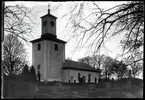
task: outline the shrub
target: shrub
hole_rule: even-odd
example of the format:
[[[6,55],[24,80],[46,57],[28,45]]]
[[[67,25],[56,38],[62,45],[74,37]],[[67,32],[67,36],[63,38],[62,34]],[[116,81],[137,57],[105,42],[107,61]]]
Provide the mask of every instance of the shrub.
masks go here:
[[[36,72],[34,66],[32,66],[30,71],[32,78],[33,81],[36,81],[37,80],[36,76]]]

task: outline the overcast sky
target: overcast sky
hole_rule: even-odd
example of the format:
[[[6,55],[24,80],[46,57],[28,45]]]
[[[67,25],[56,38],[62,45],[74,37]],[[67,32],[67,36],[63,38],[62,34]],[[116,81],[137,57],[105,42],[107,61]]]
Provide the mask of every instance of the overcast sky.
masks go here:
[[[77,3],[75,2],[49,2],[50,4],[51,14],[57,17],[57,37],[62,40],[67,41],[68,41],[68,38],[65,37],[66,35],[67,34],[63,32],[65,24],[66,24],[67,20],[61,18],[63,14],[65,14],[68,10],[69,6],[74,3]],[[34,38],[31,38],[32,40],[41,37],[41,19],[40,17],[46,14],[47,14],[48,6],[48,2],[30,2],[23,1],[19,2],[6,2],[6,5],[11,5],[22,4],[28,7],[29,7],[33,8],[35,13],[36,13],[36,17],[35,17],[38,24],[36,28],[35,26],[35,31],[33,33]],[[65,58],[71,58],[71,59],[76,61],[80,58],[87,56],[86,53],[86,49],[78,50],[74,50],[74,48],[76,44],[74,40],[72,40],[66,44],[65,53]],[[118,53],[122,53],[120,51],[121,48],[119,46],[119,40],[121,39],[121,35],[120,37],[115,37],[106,44],[106,45],[109,49],[111,51],[107,53],[106,51],[102,50],[101,49],[101,54],[105,54],[110,56],[114,58],[116,57]],[[107,2],[108,1],[100,2],[102,1],[98,2],[97,2],[99,6],[103,8],[103,9],[107,9],[112,7],[118,4],[122,3],[124,2],[115,2],[111,1]],[[31,43],[28,45],[26,45],[27,51],[28,51],[30,64],[32,63],[32,47]]]

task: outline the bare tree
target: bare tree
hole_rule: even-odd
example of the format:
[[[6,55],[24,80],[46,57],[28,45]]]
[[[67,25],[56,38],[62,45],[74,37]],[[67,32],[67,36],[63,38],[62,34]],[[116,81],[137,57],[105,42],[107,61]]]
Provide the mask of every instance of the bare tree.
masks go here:
[[[100,55],[92,55],[94,56],[89,56],[79,59],[78,61],[82,63],[85,63],[93,67],[98,68],[102,70],[102,72],[99,76],[100,78],[105,76],[106,79],[109,79],[111,76],[112,75],[115,73],[114,61],[116,61],[114,59],[108,56],[104,55],[98,56]]]
[[[135,52],[133,53],[129,56],[126,58],[125,59],[126,66],[127,65],[131,67],[133,77],[136,78],[140,75],[141,72],[143,72],[143,50],[142,52],[135,50],[137,51],[133,51]]]
[[[137,78],[143,71],[143,64],[138,62],[136,63],[133,64],[135,65],[131,65],[132,70],[132,74],[134,78]]]
[[[37,15],[34,12],[34,10],[30,8],[26,7],[23,5],[22,4],[18,5],[10,6],[12,5],[6,5],[5,3],[4,10],[4,33],[7,34],[5,33],[10,34],[8,33],[12,34],[16,34],[14,35],[17,36],[22,39],[26,42],[29,42],[30,38],[31,35],[33,38],[32,31],[33,33],[33,29],[36,25],[36,21],[34,19],[36,18],[33,18]]]
[[[89,65],[93,67],[94,67],[94,65],[92,61],[92,58],[89,56],[86,57],[78,59],[78,62],[84,63]]]
[[[113,65],[113,69],[114,67],[115,74],[117,78],[117,79],[121,79],[127,77],[128,77],[128,72],[127,65],[122,61],[120,61],[114,60]]]
[[[103,64],[103,58],[105,57],[104,53],[103,55],[94,55],[93,54],[92,59],[95,63],[97,68],[101,68],[101,67]]]
[[[32,75],[32,80],[36,80],[35,81],[37,80],[36,74],[36,71],[34,67],[35,66],[32,66],[30,72]]]
[[[103,65],[103,57],[106,55],[92,55],[94,56],[89,56],[82,58],[78,59],[79,62],[88,64],[89,65],[95,68],[99,68],[100,70],[102,63]]]
[[[89,48],[87,49],[94,52],[94,53],[99,51],[99,49],[104,47],[105,49],[105,44],[108,40],[114,36],[116,36],[120,33],[124,34],[125,40],[123,39],[121,42],[122,47],[123,51],[123,55],[130,52],[134,52],[131,50],[138,49],[143,46],[143,42],[144,24],[144,2],[142,1],[129,1],[129,2],[117,5],[111,8],[107,9],[100,8],[96,2],[88,3],[87,2],[75,3],[71,8],[69,12],[63,16],[63,18],[67,17],[69,21],[68,22],[66,26],[66,30],[70,31],[66,33],[68,33],[72,36],[71,38],[77,37],[78,41],[76,48]],[[88,14],[87,16],[85,12],[89,13]]]
[[[3,56],[2,54],[3,59],[3,63],[4,73],[8,75],[13,75],[18,74],[22,72],[22,69],[27,62],[26,59],[27,54],[23,44],[20,41],[16,36],[12,34],[9,34],[5,36],[3,44]]]
[[[103,60],[102,70],[102,74],[101,77],[104,77],[104,75],[106,79],[110,79],[111,76],[114,75],[115,71],[114,70],[114,66],[113,65],[114,59],[109,56],[104,56],[102,60]]]

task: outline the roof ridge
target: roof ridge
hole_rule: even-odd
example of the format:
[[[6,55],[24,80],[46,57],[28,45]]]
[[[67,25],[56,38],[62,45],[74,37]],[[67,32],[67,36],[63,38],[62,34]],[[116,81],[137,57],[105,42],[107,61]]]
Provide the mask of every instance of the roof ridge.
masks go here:
[[[68,61],[79,63],[88,65],[91,66],[88,64],[76,61],[70,60],[65,59]]]
[[[97,69],[93,67],[88,64],[76,61],[65,59],[65,60],[73,62],[80,64],[87,65],[87,66],[92,68],[95,69]]]

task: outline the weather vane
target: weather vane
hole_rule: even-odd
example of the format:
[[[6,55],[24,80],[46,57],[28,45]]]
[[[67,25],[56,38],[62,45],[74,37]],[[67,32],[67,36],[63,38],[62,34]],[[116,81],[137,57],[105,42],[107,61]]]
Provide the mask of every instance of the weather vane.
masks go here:
[[[48,14],[50,14],[50,3],[48,3]]]

